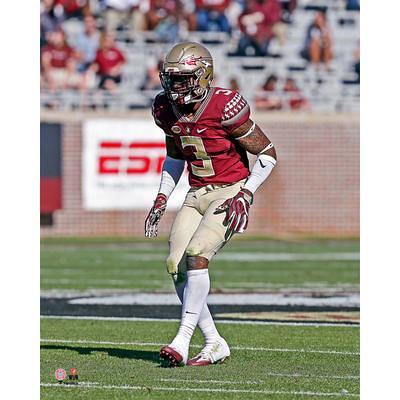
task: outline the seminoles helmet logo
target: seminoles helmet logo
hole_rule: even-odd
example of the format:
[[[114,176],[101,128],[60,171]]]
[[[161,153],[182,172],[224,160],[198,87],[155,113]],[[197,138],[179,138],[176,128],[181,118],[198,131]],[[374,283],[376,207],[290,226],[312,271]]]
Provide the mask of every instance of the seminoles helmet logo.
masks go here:
[[[190,55],[192,56],[187,57],[179,62],[181,64],[183,64],[191,66],[195,66],[197,62],[203,58],[201,56],[197,57],[193,56],[195,55]]]

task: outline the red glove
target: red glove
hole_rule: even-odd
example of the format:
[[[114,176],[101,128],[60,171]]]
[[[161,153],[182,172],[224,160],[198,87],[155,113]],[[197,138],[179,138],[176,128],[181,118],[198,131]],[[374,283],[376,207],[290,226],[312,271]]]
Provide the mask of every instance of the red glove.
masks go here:
[[[145,237],[151,238],[152,237],[156,237],[158,232],[158,225],[161,218],[166,210],[167,198],[163,193],[159,193],[155,199],[154,204],[149,213],[146,219],[145,224]]]
[[[225,235],[225,240],[229,240],[234,233],[242,233],[246,230],[248,223],[249,212],[250,206],[253,201],[253,194],[249,190],[245,189],[241,189],[236,196],[232,198],[227,200],[221,205],[217,208],[214,214],[218,214],[226,211],[226,215],[223,224],[227,226],[227,231]]]

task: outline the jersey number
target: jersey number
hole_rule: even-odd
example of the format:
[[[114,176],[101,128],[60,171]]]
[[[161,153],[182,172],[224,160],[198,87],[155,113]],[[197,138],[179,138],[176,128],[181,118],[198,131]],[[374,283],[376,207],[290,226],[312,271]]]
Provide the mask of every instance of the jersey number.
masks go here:
[[[207,153],[203,142],[202,138],[194,136],[181,136],[182,149],[188,146],[191,146],[195,148],[194,153],[195,157],[203,162],[203,166],[198,166],[191,164],[191,167],[193,175],[201,177],[205,177],[214,176],[215,174],[211,159]]]
[[[231,94],[232,92],[232,90],[224,89],[218,89],[216,92],[216,94],[218,94],[222,93],[227,96]]]

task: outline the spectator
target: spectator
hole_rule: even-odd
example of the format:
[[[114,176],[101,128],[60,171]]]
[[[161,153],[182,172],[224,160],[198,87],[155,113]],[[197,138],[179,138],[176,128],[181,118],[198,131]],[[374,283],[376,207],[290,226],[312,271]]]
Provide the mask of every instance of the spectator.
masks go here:
[[[255,100],[256,108],[260,110],[278,110],[282,108],[282,102],[280,96],[277,95],[276,90],[278,80],[277,75],[271,74],[267,79],[256,95]]]
[[[196,11],[197,21],[197,31],[213,31],[230,32],[231,28],[229,24],[228,20],[224,12],[229,6],[232,0],[196,0],[196,5],[197,13]]]
[[[229,83],[229,87],[231,90],[240,91],[240,86],[238,81],[236,77],[231,77]]]
[[[355,83],[360,84],[360,47],[358,46],[354,52],[353,54],[354,60],[353,68],[357,78],[356,77]]]
[[[322,62],[328,70],[333,56],[333,43],[331,31],[327,21],[326,11],[317,11],[314,20],[307,29],[306,38],[304,48],[301,53],[302,57],[318,67]]]
[[[43,47],[41,56],[42,70],[44,81],[51,91],[59,89],[64,89],[71,88],[75,89],[80,87],[82,80],[76,69],[77,63],[77,55],[73,49],[67,43],[64,32],[60,29],[48,34],[49,43]]]
[[[96,20],[91,16],[86,16],[84,20],[84,30],[77,38],[76,42],[75,47],[80,56],[80,64],[78,68],[80,72],[85,72],[88,68],[94,61],[99,44],[99,33],[96,24]]]
[[[147,29],[156,31],[157,40],[165,42],[177,42],[179,39],[179,20],[181,4],[176,0],[150,0],[150,11],[146,14],[147,22]]]
[[[279,28],[282,15],[282,11],[281,6],[278,0],[248,0],[245,10],[239,18],[239,26],[242,33],[238,46],[238,55],[245,55],[266,56],[268,53],[268,48],[270,41],[280,29]]]
[[[287,95],[285,98],[287,101],[287,106],[292,110],[302,110],[309,109],[310,106],[308,101],[304,97],[301,93],[300,89],[297,86],[293,78],[287,78],[285,82],[283,90]]]
[[[347,0],[346,3],[346,10],[360,11],[360,1],[358,0]]]
[[[47,33],[57,30],[65,19],[63,14],[61,10],[55,8],[55,0],[43,0],[41,3],[40,28],[40,36],[41,46],[45,45],[47,40]]]
[[[148,10],[148,2],[144,2],[139,0],[103,0],[103,5],[105,8],[104,16],[107,30],[112,31],[126,27],[132,30],[141,31],[145,29],[145,19],[144,15]]]
[[[287,23],[291,23],[292,21],[292,16],[297,6],[297,0],[281,0],[282,12],[282,20]]]
[[[76,18],[83,19],[84,16],[90,14],[90,0],[55,0],[56,7],[60,9],[63,13],[66,19],[72,18]]]
[[[97,73],[100,79],[98,88],[110,91],[114,91],[121,82],[122,80],[122,69],[125,63],[125,58],[121,51],[117,48],[113,34],[109,32],[103,32],[100,39],[100,48],[97,50],[95,60],[88,70],[88,74]],[[90,78],[86,79],[90,81]]]
[[[197,31],[197,22],[196,7],[195,0],[180,0],[180,6],[181,4],[180,11],[181,18],[180,25],[180,31],[185,35],[189,31]]]
[[[145,80],[142,86],[141,85],[141,90],[162,90],[162,87],[159,76],[159,73],[162,67],[163,61],[162,59],[159,59],[157,63],[156,60],[153,60],[148,67],[146,73]]]

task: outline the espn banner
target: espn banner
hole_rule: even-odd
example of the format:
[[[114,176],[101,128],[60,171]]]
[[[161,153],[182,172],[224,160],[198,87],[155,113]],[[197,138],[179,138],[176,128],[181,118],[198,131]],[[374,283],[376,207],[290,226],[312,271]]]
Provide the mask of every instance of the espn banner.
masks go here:
[[[162,168],[166,153],[165,144],[165,134],[149,119],[135,119],[129,120],[107,119],[95,119],[85,121],[83,125],[83,134],[82,179],[83,205],[85,209],[98,211],[103,210],[123,210],[146,209],[150,208],[158,190]],[[187,174],[184,174],[167,204],[169,209],[180,207],[189,188]]]

